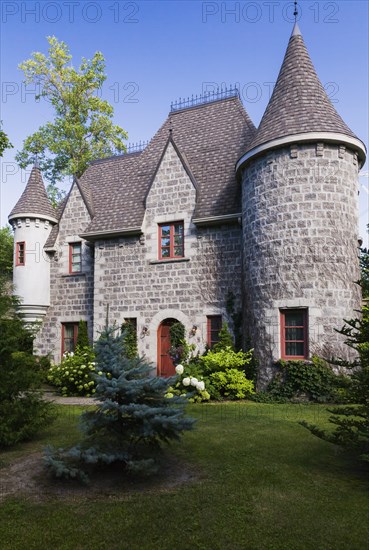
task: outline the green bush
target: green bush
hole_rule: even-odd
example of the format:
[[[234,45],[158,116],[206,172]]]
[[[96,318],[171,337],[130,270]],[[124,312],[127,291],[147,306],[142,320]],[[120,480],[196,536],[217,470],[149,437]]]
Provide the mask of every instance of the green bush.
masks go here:
[[[94,355],[91,348],[84,348],[74,353],[66,354],[60,365],[51,365],[47,378],[48,382],[57,387],[63,396],[90,396],[95,393],[95,389],[96,385],[92,375],[97,373],[94,360]]]
[[[190,402],[198,402],[207,401],[210,399],[210,395],[208,391],[209,380],[204,376],[202,366],[198,360],[194,360],[185,366],[180,364],[176,366],[176,370],[178,377],[176,383],[168,389],[166,396],[170,398],[174,396],[186,396]]]
[[[211,372],[223,371],[227,369],[243,369],[251,362],[252,356],[252,349],[245,354],[243,351],[235,352],[229,346],[225,349],[217,352],[210,351],[205,355],[200,358],[203,363],[205,368],[205,372],[210,374]]]
[[[221,398],[225,398],[233,400],[236,399],[242,399],[254,393],[254,385],[252,381],[248,380],[243,372],[236,369],[226,369],[225,371],[221,371],[210,374],[211,384],[213,392],[211,397]]]
[[[88,347],[89,347],[88,329],[87,322],[83,320],[80,320],[79,323],[78,329],[78,333],[76,345],[76,348],[82,349]]]
[[[228,328],[228,323],[224,322],[223,321],[221,329],[219,332],[219,342],[215,343],[212,349],[213,352],[217,352],[228,349],[229,347],[233,352],[234,350],[234,342],[233,337]]]
[[[269,385],[267,391],[271,399],[279,401],[300,399],[321,402],[346,402],[350,379],[345,376],[335,374],[330,365],[325,361],[317,357],[313,357],[311,361],[298,360],[280,361],[276,364],[277,371],[272,381]]]
[[[123,348],[125,356],[129,359],[133,359],[138,356],[137,337],[137,330],[136,326],[132,320],[128,320],[123,323],[121,328],[123,336]]]
[[[40,383],[40,372],[35,357],[25,352],[13,352],[5,364],[0,362],[0,447],[6,447],[31,438],[42,428],[49,424],[54,418],[53,408],[49,402],[45,401],[37,390]]]

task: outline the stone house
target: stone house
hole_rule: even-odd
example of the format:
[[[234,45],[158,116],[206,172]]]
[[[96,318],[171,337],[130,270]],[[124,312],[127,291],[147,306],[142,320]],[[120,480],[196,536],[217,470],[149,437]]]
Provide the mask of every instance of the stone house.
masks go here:
[[[222,321],[227,321],[234,333],[240,333],[244,344],[253,346],[260,365],[259,384],[261,388],[271,377],[276,359],[308,359],[314,353],[342,353],[344,348],[340,335],[333,331],[360,306],[357,229],[358,172],[365,160],[366,148],[335,111],[318,79],[297,24],[293,30],[273,94],[257,130],[245,110],[237,92],[233,90],[174,107],[161,127],[144,150],[92,162],[81,178],[75,179],[66,200],[55,211],[49,202],[38,166],[34,166],[24,192],[8,218],[15,231],[14,284],[23,301],[21,308],[26,319],[43,321],[35,343],[38,353],[48,353],[58,362],[63,352],[74,348],[79,320],[87,321],[91,339],[95,339],[105,322],[108,308],[110,322],[131,321],[137,328],[138,350],[157,366],[158,375],[168,376],[174,369],[168,354],[170,325],[176,320],[184,324],[187,340],[201,352],[216,341]]]

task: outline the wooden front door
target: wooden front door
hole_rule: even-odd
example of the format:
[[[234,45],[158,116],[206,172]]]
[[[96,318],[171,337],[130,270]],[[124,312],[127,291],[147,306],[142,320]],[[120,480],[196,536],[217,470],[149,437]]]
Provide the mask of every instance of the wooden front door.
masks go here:
[[[168,353],[171,346],[170,337],[170,328],[172,324],[177,321],[174,319],[165,319],[160,325],[158,329],[158,376],[168,377],[175,375],[175,367],[171,358]]]

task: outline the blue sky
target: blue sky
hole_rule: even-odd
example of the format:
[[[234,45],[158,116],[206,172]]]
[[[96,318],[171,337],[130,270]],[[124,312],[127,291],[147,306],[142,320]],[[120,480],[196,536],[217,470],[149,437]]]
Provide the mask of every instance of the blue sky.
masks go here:
[[[8,214],[24,189],[28,174],[18,169],[14,162],[15,151],[20,148],[25,138],[53,116],[45,100],[35,103],[35,92],[22,86],[22,73],[16,67],[34,51],[47,52],[46,36],[53,35],[69,44],[75,65],[79,64],[82,56],[89,58],[98,50],[105,55],[107,78],[101,94],[115,106],[114,121],[128,131],[130,143],[150,139],[167,116],[172,101],[224,84],[239,84],[244,105],[254,123],[258,124],[267,104],[272,86],[277,77],[293,25],[293,1],[279,1],[142,1],[11,1],[1,0],[1,110],[0,119],[15,148],[4,155],[1,167],[1,226],[6,224]],[[300,27],[310,54],[319,76],[340,115],[357,135],[368,145],[368,0],[314,1],[300,1]],[[367,163],[360,178],[360,232],[364,236],[369,217],[369,190],[368,167]],[[367,234],[364,243],[369,244]]]

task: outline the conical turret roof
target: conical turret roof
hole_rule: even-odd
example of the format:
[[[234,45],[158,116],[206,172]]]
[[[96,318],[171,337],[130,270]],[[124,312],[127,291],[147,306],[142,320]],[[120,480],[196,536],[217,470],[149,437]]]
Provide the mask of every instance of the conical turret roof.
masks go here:
[[[294,136],[309,134],[331,134],[332,141],[337,141],[332,134],[339,134],[347,137],[349,143],[356,143],[357,148],[360,156],[365,158],[365,147],[338,114],[328,97],[318,77],[303,40],[298,24],[296,23],[292,32],[274,90],[254,138],[247,149],[246,153],[256,149],[255,154],[260,147],[264,150],[268,148],[268,142],[273,147],[273,141],[291,137],[291,142],[295,141]]]
[[[39,168],[35,165],[32,170],[25,189],[17,203],[9,215],[9,220],[18,217],[38,217],[57,222],[55,209],[53,208],[47,195]]]

